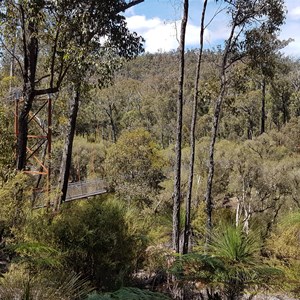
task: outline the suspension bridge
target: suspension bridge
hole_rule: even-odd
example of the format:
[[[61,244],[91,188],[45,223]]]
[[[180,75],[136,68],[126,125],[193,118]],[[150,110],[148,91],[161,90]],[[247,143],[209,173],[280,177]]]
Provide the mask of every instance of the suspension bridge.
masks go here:
[[[91,180],[82,181],[74,182],[69,182],[67,190],[66,198],[64,202],[70,202],[75,200],[86,199],[103,194],[108,193],[108,186],[106,182],[102,179],[95,179]],[[33,208],[41,208],[49,206],[54,206],[55,204],[53,199],[57,198],[58,192],[54,187],[48,192],[41,190],[35,190],[33,194]],[[44,200],[48,197],[49,200],[47,201]]]
[[[90,197],[95,196],[102,194],[107,193],[107,185],[105,181],[101,179],[96,179],[94,180],[82,181],[70,183],[68,185],[67,193],[66,198],[66,202]]]
[[[28,141],[26,155],[26,166],[24,172],[34,177],[36,183],[33,192],[33,207],[37,208],[55,206],[55,203],[59,197],[59,190],[55,187],[51,186],[51,180],[52,124],[53,103],[51,94],[46,97],[37,97],[32,106],[27,122],[28,130],[27,137]],[[107,183],[102,179],[95,179],[90,180],[68,183],[66,198],[64,202],[68,202],[80,199],[85,199],[102,194],[107,193],[108,189]],[[19,133],[19,120],[20,110],[24,104],[21,93],[17,92],[11,97],[10,101],[14,101],[15,105],[14,113],[15,129],[15,135],[17,140]]]

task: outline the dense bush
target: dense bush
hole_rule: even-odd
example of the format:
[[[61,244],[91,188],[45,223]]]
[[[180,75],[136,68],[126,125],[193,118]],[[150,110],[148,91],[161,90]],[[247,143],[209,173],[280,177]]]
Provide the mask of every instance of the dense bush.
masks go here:
[[[99,198],[89,201],[83,201],[65,210],[59,217],[54,220],[51,226],[57,246],[64,254],[64,262],[67,267],[88,278],[99,288],[109,289],[117,287],[127,280],[134,267],[134,263],[137,239],[129,232],[125,217],[125,209],[121,204],[113,200],[104,201]]]
[[[235,300],[240,299],[244,294],[246,289],[249,291],[258,287],[268,287],[276,283],[278,278],[282,278],[283,273],[280,269],[272,267],[265,263],[259,252],[260,248],[257,241],[257,237],[252,234],[246,235],[242,228],[227,225],[215,233],[210,243],[207,247],[207,253],[200,252],[196,252],[178,257],[173,267],[173,271],[180,279],[190,281],[196,281],[200,287],[210,287],[215,294],[213,299],[222,299]],[[216,298],[221,296],[223,298]]]
[[[129,201],[136,200],[137,204],[150,206],[153,202],[153,199],[160,189],[160,184],[164,177],[162,171],[164,161],[159,152],[159,148],[152,138],[149,132],[144,129],[141,128],[130,131],[123,132],[118,141],[107,150],[107,156],[105,162],[107,177],[116,191],[124,198],[128,199]]]
[[[170,298],[160,293],[153,292],[145,290],[141,290],[137,288],[123,288],[116,291],[117,292],[103,294],[101,295],[97,294],[93,294],[89,296],[87,300],[108,300],[112,299],[121,300],[165,300],[171,299]]]
[[[266,249],[269,256],[273,257],[274,261],[273,263],[284,270],[286,275],[285,280],[285,285],[287,289],[292,292],[298,297],[300,294],[300,284],[299,280],[300,276],[300,211],[295,211],[284,216],[279,223],[267,241],[267,245]],[[282,285],[282,281],[279,283]]]

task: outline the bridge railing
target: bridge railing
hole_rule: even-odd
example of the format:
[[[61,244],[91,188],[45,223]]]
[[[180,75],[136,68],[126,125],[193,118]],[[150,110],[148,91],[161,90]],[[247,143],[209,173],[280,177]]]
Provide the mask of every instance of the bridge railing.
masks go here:
[[[108,189],[107,184],[104,180],[100,179],[91,180],[83,181],[68,183],[66,198],[65,200],[66,202],[90,197],[106,193]],[[49,196],[47,200],[46,192],[40,189],[38,190],[34,190],[33,195],[33,206],[37,208],[49,206]],[[58,192],[59,192],[56,188],[52,188],[49,194],[50,196],[50,207],[58,196]]]
[[[89,197],[107,192],[107,185],[104,180],[101,180],[97,179],[95,180],[81,181],[79,182],[69,183],[68,186],[66,198],[66,201],[70,201],[78,199],[83,198]]]

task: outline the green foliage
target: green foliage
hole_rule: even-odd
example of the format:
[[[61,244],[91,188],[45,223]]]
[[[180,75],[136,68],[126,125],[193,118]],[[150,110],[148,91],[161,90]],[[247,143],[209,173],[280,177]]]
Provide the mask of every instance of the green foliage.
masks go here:
[[[0,198],[1,261],[9,255],[13,256],[13,263],[0,282],[0,296],[11,300],[11,294],[21,298],[46,299],[73,299],[84,296],[88,288],[80,274],[90,279],[98,288],[112,290],[129,281],[133,272],[141,268],[147,273],[166,274],[173,258],[169,248],[171,225],[172,178],[174,155],[173,147],[176,113],[174,102],[177,92],[177,52],[141,55],[129,63],[119,59],[119,55],[131,58],[141,51],[141,39],[128,31],[124,17],[117,13],[126,2],[122,0],[106,1],[47,1],[7,1],[1,1],[1,32],[9,49],[16,45],[15,54],[20,62],[24,62],[19,5],[23,5],[25,16],[25,33],[28,43],[34,38],[38,39],[38,66],[36,72],[36,90],[61,85],[60,93],[53,110],[52,184],[56,183],[61,162],[62,138],[67,118],[68,83],[80,79],[88,81],[76,131],[78,135],[75,139],[70,181],[98,177],[108,178],[119,199],[111,200],[101,197],[91,200],[64,204],[61,214],[53,216],[50,212],[32,211],[30,193],[34,178],[14,173],[14,143],[11,108],[2,100],[0,111]],[[251,235],[247,236],[241,230],[230,227],[216,234],[209,251],[203,255],[203,241],[205,224],[203,198],[207,176],[207,160],[213,108],[221,86],[216,65],[220,63],[223,53],[221,49],[204,52],[199,96],[197,132],[197,147],[193,197],[192,227],[193,231],[192,242],[194,253],[178,258],[174,270],[180,280],[201,281],[201,286],[221,289],[224,295],[241,295],[244,288],[271,284],[279,276],[289,290],[299,294],[299,229],[296,221],[276,224],[283,214],[300,206],[299,119],[299,62],[278,56],[276,52],[283,44],[270,31],[278,28],[282,21],[281,1],[241,1],[226,1],[229,5],[237,3],[243,8],[240,17],[248,18],[259,12],[259,24],[265,30],[255,30],[249,25],[246,35],[247,42],[233,45],[232,59],[239,58],[245,49],[252,60],[247,59],[227,69],[228,81],[215,156],[215,174],[213,191],[215,230],[223,229],[225,221],[240,223],[247,232],[257,228],[257,238],[268,239],[263,248]],[[190,120],[195,66],[198,50],[186,51],[186,76],[184,96],[183,142],[187,143]],[[19,66],[16,62],[15,79],[7,76],[11,59],[9,53],[4,53],[1,68],[0,99],[7,98],[10,81],[17,86],[21,81]],[[124,289],[114,293],[89,296],[103,299],[157,299],[151,292],[134,289]],[[261,82],[266,76],[266,134],[260,136],[261,102]],[[182,159],[182,198],[185,196],[190,149],[184,148]],[[27,32],[31,21],[36,28],[33,34]],[[17,203],[18,191],[23,191],[23,200]],[[272,25],[267,19],[260,18],[264,14],[276,22]],[[254,10],[259,3],[265,4],[262,10]],[[102,88],[113,79],[114,86]],[[5,8],[8,4],[11,8],[5,17]],[[277,268],[284,270],[286,276],[278,273]],[[268,267],[264,261],[272,263],[275,268]],[[260,258],[260,251],[268,257]]]
[[[1,208],[0,217],[1,223],[6,225],[4,227],[12,229],[13,226],[16,226],[16,230],[21,229],[17,226],[23,225],[26,220],[28,210],[30,209],[30,187],[32,183],[29,177],[22,173],[15,173],[15,172],[11,174],[11,178],[1,186],[0,191],[0,200],[2,204]],[[16,201],[20,191],[24,191],[22,199],[20,201]]]
[[[11,247],[11,250],[15,252],[16,256],[15,260],[22,264],[25,264],[28,269],[32,272],[38,272],[39,269],[61,266],[58,257],[58,251],[46,245],[41,244],[36,242],[23,242],[25,243],[20,243]]]
[[[74,205],[65,208],[60,216],[57,216],[47,228],[47,231],[51,233],[54,245],[62,252],[63,256],[62,264],[68,269],[82,274],[86,277],[93,281],[95,285],[103,288],[110,289],[120,286],[127,280],[135,266],[135,259],[141,246],[138,234],[129,232],[125,217],[125,209],[120,202],[113,200],[104,201],[100,198],[88,201],[83,201]],[[32,228],[34,238],[39,238],[40,234],[38,228]]]
[[[116,191],[123,197],[129,200],[136,200],[141,204],[152,205],[153,197],[159,190],[161,185],[159,185],[163,178],[162,169],[164,162],[160,155],[158,147],[151,137],[150,133],[143,129],[136,129],[136,130],[125,132],[121,135],[116,144],[114,144],[108,149],[105,163],[106,167],[106,173]]]
[[[177,258],[175,263],[171,270],[171,272],[175,274],[178,278],[185,280],[190,280],[194,281],[196,280],[204,284],[211,284],[216,281],[215,278],[217,272],[221,270],[224,271],[224,265],[222,261],[217,257],[208,254],[196,253],[191,253],[184,255]]]
[[[208,248],[208,254],[196,253],[189,254],[179,257],[175,265],[175,274],[181,276],[187,280],[197,280],[207,285],[221,289],[223,296],[227,299],[240,299],[247,287],[256,286],[264,286],[274,284],[277,278],[282,278],[283,273],[278,269],[265,264],[259,254],[260,248],[254,235],[246,235],[240,227],[225,226],[214,234],[211,243]]]
[[[289,123],[284,126],[279,134],[279,142],[283,143],[290,151],[294,152],[299,153],[299,145],[297,141],[298,140],[298,136],[300,132],[300,118],[295,118],[295,117],[291,119]]]
[[[247,263],[253,259],[257,253],[259,249],[256,241],[253,236],[247,235],[242,232],[241,228],[237,228],[229,226],[223,231],[214,235],[213,241],[211,245],[211,249],[212,253],[218,257],[222,258],[226,262],[228,260],[229,264],[236,263]]]
[[[12,264],[8,272],[4,276],[0,278],[0,291],[1,299],[6,300],[20,299],[29,300],[38,300],[42,299],[49,300],[56,300],[58,299],[65,300],[84,299],[93,290],[89,282],[83,279],[78,275],[71,273],[66,276],[63,276],[49,272],[42,272],[34,275],[30,273],[25,265]]]
[[[46,70],[52,72],[51,76],[46,76],[42,84],[48,84],[52,89],[55,77],[55,85],[59,86],[68,70],[73,78],[80,73],[80,75],[86,74],[86,70],[102,73],[107,77],[111,75],[111,70],[115,69],[113,57],[120,56],[127,58],[132,58],[142,51],[142,40],[137,34],[129,32],[124,15],[119,14],[126,8],[126,0],[113,0],[115,1],[85,2],[82,6],[82,1],[59,1],[47,3],[40,1],[27,1],[20,3],[13,1],[1,1],[1,8],[1,27],[6,46],[10,47],[17,42],[31,43],[39,46],[37,53],[32,53],[35,57],[40,56],[39,65],[31,66],[37,69],[37,75],[42,77],[42,72]],[[19,58],[25,57],[29,54],[20,52],[14,54]],[[18,25],[24,21],[24,26],[19,29]],[[15,40],[17,31],[20,31],[20,36]],[[105,42],[100,38],[106,36]]]
[[[275,265],[284,270],[286,274],[285,287],[287,290],[293,292],[296,296],[300,296],[300,286],[299,282],[300,270],[300,238],[299,240],[300,232],[300,211],[296,211],[291,213],[286,214],[281,220],[267,241],[266,246],[266,250],[269,256],[276,258],[273,262]]]
[[[12,176],[14,164],[14,146],[15,138],[13,134],[12,122],[10,117],[8,108],[2,105],[0,108],[0,187],[8,180],[10,176]]]
[[[128,300],[166,300],[170,299],[170,298],[160,293],[153,292],[145,290],[141,290],[137,288],[124,288],[112,293],[107,293],[102,295],[92,294],[86,299],[89,300],[107,300],[111,299]]]
[[[171,250],[161,245],[153,246],[151,245],[146,249],[145,258],[144,268],[148,274],[154,274],[165,275],[168,271],[170,263],[173,259],[173,254]]]

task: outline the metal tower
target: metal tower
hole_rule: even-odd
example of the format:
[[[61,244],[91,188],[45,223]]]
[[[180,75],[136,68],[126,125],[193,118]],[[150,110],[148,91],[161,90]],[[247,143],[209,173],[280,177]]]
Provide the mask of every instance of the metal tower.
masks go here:
[[[26,164],[24,172],[34,177],[35,181],[35,187],[33,193],[33,206],[43,191],[44,192],[50,193],[51,179],[51,150],[52,132],[51,128],[52,124],[52,100],[50,95],[47,97],[36,98],[28,117],[28,132],[27,136],[28,140],[27,145]],[[19,123],[19,111],[23,104],[23,98],[16,94],[15,99],[15,111],[14,115],[15,121],[15,134],[17,140],[19,131],[18,125]]]

